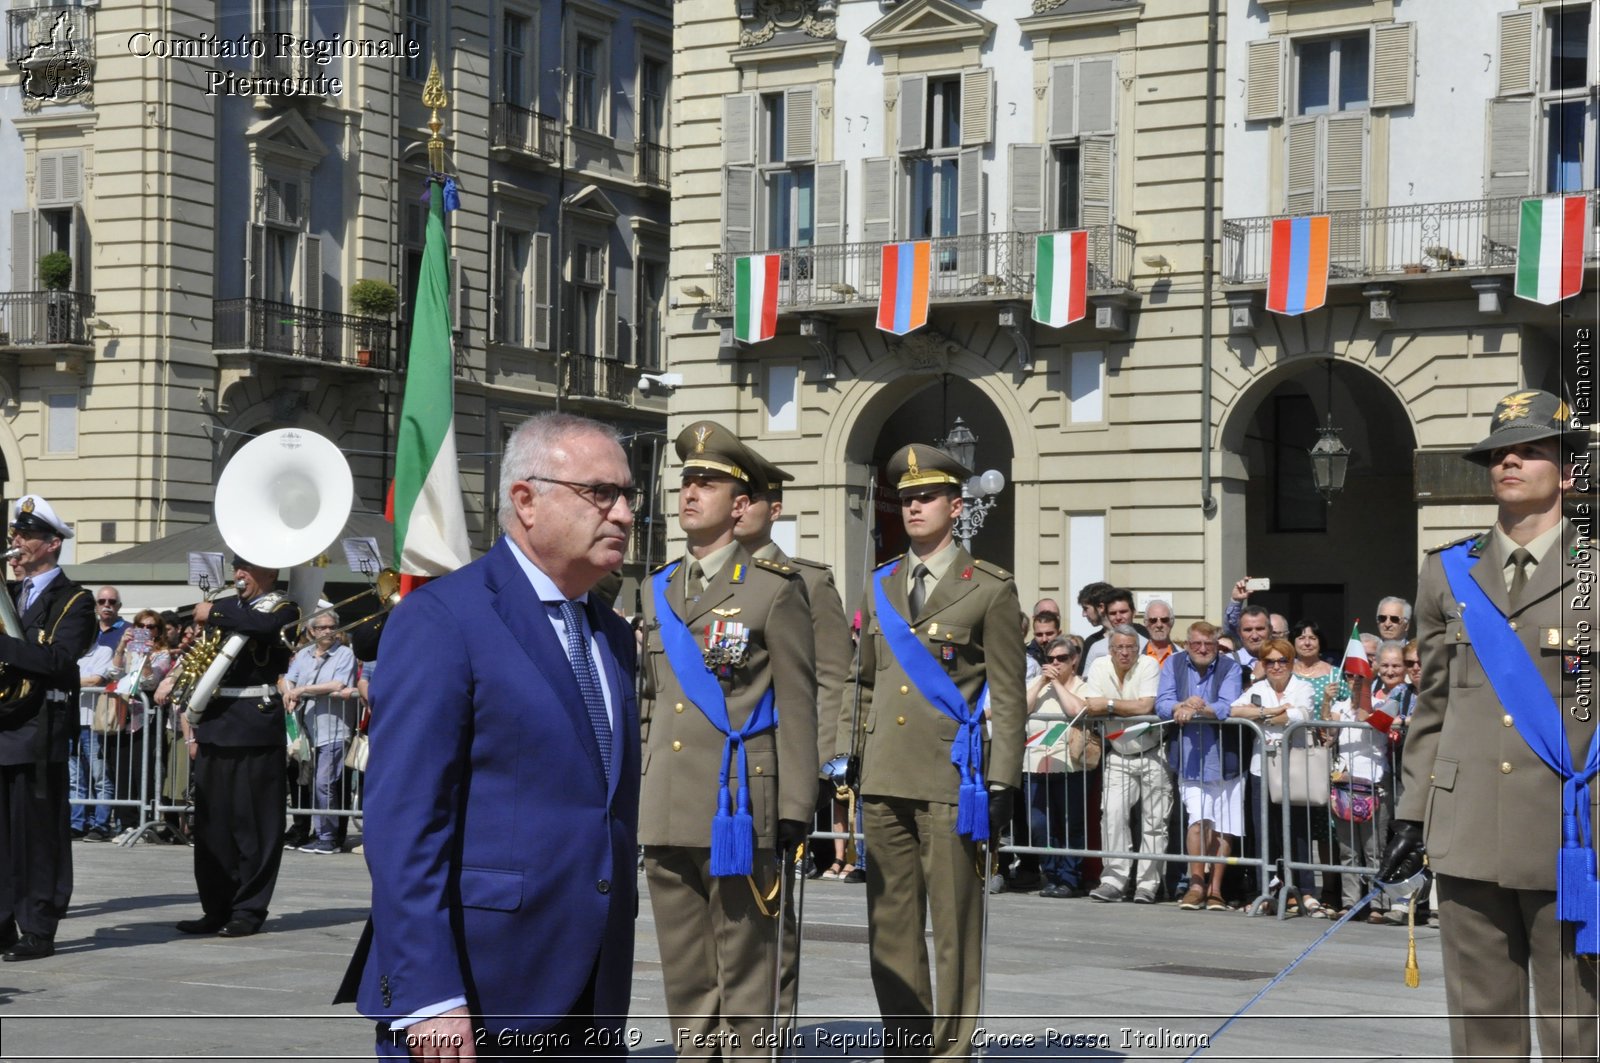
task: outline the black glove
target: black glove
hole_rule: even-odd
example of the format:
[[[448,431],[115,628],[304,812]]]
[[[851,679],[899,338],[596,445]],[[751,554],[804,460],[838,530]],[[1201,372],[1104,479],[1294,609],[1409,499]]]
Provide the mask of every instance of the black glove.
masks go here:
[[[1420,821],[1396,819],[1392,824],[1389,837],[1376,878],[1379,883],[1400,883],[1410,879],[1422,870],[1425,851],[1423,825]]]
[[[806,843],[810,832],[809,826],[804,822],[786,819],[779,819],[777,829],[777,847],[780,857],[786,860],[792,859],[793,855],[797,849]]]
[[[990,833],[990,845],[998,844],[1002,831],[1010,825],[1016,792],[1014,788],[1000,784],[991,784],[988,792]]]

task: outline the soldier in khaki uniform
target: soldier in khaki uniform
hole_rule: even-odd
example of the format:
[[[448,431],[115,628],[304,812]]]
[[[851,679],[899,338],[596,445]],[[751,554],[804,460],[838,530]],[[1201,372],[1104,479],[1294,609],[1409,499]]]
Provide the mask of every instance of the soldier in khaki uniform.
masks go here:
[[[665,994],[679,1054],[687,1056],[750,1056],[770,1052],[753,1038],[771,1028],[777,941],[777,851],[793,851],[806,837],[818,786],[816,691],[810,616],[803,583],[795,567],[756,559],[734,539],[734,527],[749,505],[757,460],[732,432],[712,421],[697,421],[680,433],[675,446],[683,463],[678,522],[688,541],[687,555],[657,571],[646,590],[646,698],[642,705],[643,771],[639,836],[662,955]],[[737,849],[754,849],[740,866]]]
[[[1540,1046],[1545,1059],[1595,1060],[1597,1003],[1595,955],[1600,938],[1600,901],[1593,892],[1563,888],[1587,918],[1565,922],[1558,910],[1558,854],[1563,844],[1563,777],[1533,750],[1541,731],[1557,756],[1563,739],[1580,777],[1597,762],[1595,707],[1579,690],[1592,690],[1597,617],[1593,605],[1594,545],[1562,516],[1563,494],[1574,487],[1574,458],[1588,471],[1584,433],[1570,431],[1567,407],[1548,392],[1526,391],[1507,396],[1496,406],[1490,434],[1466,456],[1487,467],[1498,508],[1497,524],[1486,532],[1429,551],[1420,573],[1418,604],[1423,680],[1406,739],[1403,794],[1379,879],[1400,882],[1419,871],[1424,846],[1437,879],[1443,959],[1455,1059],[1527,1059],[1531,1050],[1528,995],[1532,978]],[[1580,800],[1600,825],[1593,789]]]
[[[963,505],[959,486],[972,475],[953,458],[927,445],[901,448],[889,461],[888,474],[900,493],[902,519],[912,545],[909,552],[874,571],[863,597],[861,655],[853,680],[861,696],[860,785],[869,861],[867,879],[871,972],[885,1031],[884,1055],[904,1059],[967,1057],[980,1008],[985,847],[990,825],[979,823],[984,804],[993,823],[1007,822],[1020,778],[1026,716],[1021,608],[1011,574],[974,558],[953,541],[953,527]],[[937,985],[931,984],[923,925],[931,909]],[[963,727],[951,711],[973,719],[986,689],[990,738],[984,739],[984,719]],[[841,705],[840,736],[849,736],[855,690],[850,686]],[[972,757],[963,769],[952,762],[955,756]]]
[[[817,561],[790,557],[772,540],[772,527],[783,512],[783,483],[793,476],[752,452],[760,482],[752,491],[751,502],[735,528],[736,539],[758,560],[767,561],[798,573],[804,585],[811,615],[817,695],[818,768],[834,755],[839,705],[849,670],[853,648],[840,597],[830,567]],[[783,994],[783,1014],[794,1016],[799,938],[792,902],[785,912]],[[830,808],[832,787],[817,807]]]

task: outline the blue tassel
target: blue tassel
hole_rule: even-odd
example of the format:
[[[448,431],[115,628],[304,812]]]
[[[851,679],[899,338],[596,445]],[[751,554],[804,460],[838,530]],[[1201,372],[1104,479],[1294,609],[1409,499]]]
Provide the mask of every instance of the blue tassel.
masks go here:
[[[1557,884],[1558,918],[1564,921],[1594,920],[1595,915],[1596,875],[1596,861],[1594,852],[1589,849],[1572,846],[1561,848],[1558,858],[1558,880]]]
[[[711,844],[710,873],[714,876],[722,876],[742,874],[733,863],[733,856],[736,843],[734,837],[734,816],[729,810],[729,789],[725,785],[720,788],[716,811],[711,826]]]
[[[963,782],[960,787],[957,824],[957,833],[974,841],[986,841],[989,837],[988,796],[986,790],[980,785],[970,782]]]

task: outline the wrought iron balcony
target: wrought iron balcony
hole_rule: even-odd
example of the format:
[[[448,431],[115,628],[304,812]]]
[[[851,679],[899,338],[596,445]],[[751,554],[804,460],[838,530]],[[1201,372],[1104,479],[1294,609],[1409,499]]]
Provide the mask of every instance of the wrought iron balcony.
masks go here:
[[[74,53],[83,59],[92,61],[95,57],[94,10],[81,7],[43,6],[14,7],[7,12],[7,61],[14,65],[41,54],[58,55],[61,48],[69,45]],[[36,54],[35,49],[44,50]]]
[[[491,104],[490,123],[490,146],[492,150],[502,150],[536,158],[552,164],[560,161],[562,133],[559,120],[549,115],[505,102]]]
[[[279,33],[259,33],[251,35],[253,51],[261,54],[251,56],[251,76],[259,78],[268,78],[282,80],[303,78],[311,75],[311,62],[299,53],[278,55]]]
[[[0,348],[35,347],[53,345],[92,345],[88,322],[94,317],[95,298],[87,293],[59,290],[0,293]]]
[[[670,148],[663,144],[641,139],[636,144],[637,172],[638,180],[642,183],[660,188],[668,188],[670,184],[669,174]]]
[[[1009,231],[931,239],[932,285],[929,301],[933,304],[1027,299],[1033,297],[1036,233]],[[881,243],[868,242],[781,249],[770,251],[781,255],[778,311],[865,309],[875,306],[881,294]],[[1136,238],[1133,230],[1117,224],[1088,228],[1088,290],[1091,294],[1130,291]],[[721,252],[715,256],[716,286],[712,306],[713,312],[730,313],[733,303],[733,262],[739,255]]]
[[[1462,271],[1507,272],[1514,268],[1519,237],[1521,196],[1330,212],[1330,282],[1359,282],[1374,278]],[[1266,284],[1270,275],[1272,222],[1288,215],[1224,220],[1221,273],[1224,284]],[[1591,248],[1586,253],[1586,262],[1597,262],[1597,252]],[[1590,189],[1591,217],[1597,193]]]
[[[214,305],[213,350],[218,353],[268,354],[348,366],[388,370],[394,368],[393,328],[389,321],[330,312],[252,298],[218,300]]]
[[[566,396],[604,399],[613,402],[627,402],[629,390],[637,384],[637,368],[615,359],[570,353],[563,355],[561,362],[561,389]]]

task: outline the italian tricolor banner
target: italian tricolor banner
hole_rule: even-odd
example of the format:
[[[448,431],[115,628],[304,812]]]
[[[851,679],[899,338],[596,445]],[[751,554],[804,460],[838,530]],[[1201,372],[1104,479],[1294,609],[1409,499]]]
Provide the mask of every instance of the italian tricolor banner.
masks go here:
[[[1036,279],[1032,311],[1032,320],[1060,329],[1081,319],[1086,315],[1087,231],[1073,231],[1039,234],[1037,238],[1035,271]]]
[[[412,329],[403,401],[399,420],[391,511],[395,532],[395,553],[402,578],[402,591],[466,565],[472,559],[466,528],[454,428],[453,341],[449,307],[449,254],[444,222],[446,190],[437,175],[430,182],[430,205]]]
[[[1354,707],[1371,711],[1371,695],[1370,690],[1372,674],[1371,664],[1360,636],[1359,623],[1353,625],[1341,669],[1343,675],[1350,683],[1352,690],[1352,703]]]
[[[737,342],[754,343],[772,339],[776,334],[777,308],[781,257],[778,253],[737,257],[735,261],[734,278],[734,300],[735,304],[734,337]]]
[[[1586,195],[1574,195],[1558,198],[1528,199],[1521,202],[1519,241],[1516,260],[1515,296],[1548,306],[1577,294],[1582,287],[1585,237]]]

